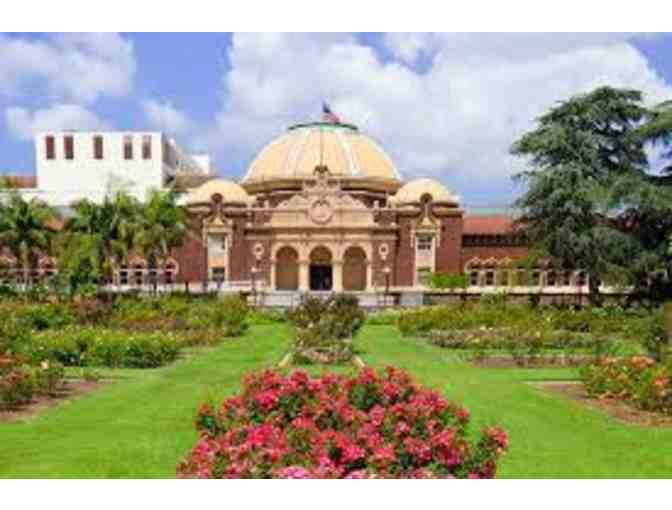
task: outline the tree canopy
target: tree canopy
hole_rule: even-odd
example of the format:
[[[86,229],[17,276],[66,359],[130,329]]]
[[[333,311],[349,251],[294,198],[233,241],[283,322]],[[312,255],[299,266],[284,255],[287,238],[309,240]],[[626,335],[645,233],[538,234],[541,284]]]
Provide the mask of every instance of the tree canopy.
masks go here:
[[[591,294],[596,300],[600,283],[619,284],[651,291],[651,273],[656,270],[669,268],[667,239],[672,229],[672,195],[666,181],[660,179],[652,168],[646,150],[648,143],[669,143],[672,128],[662,120],[668,116],[668,109],[652,110],[644,107],[641,91],[601,87],[589,93],[575,96],[555,106],[538,119],[538,126],[515,142],[511,149],[512,154],[527,158],[530,169],[514,177],[528,186],[525,192],[515,203],[522,211],[520,222],[533,245],[561,267],[585,270],[589,277]]]

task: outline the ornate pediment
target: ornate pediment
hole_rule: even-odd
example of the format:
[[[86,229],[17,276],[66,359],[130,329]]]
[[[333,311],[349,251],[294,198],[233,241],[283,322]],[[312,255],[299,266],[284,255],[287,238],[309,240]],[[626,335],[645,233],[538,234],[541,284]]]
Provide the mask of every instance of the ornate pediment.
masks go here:
[[[280,203],[277,207],[277,209],[294,209],[305,208],[309,207],[311,201],[306,197],[301,194],[295,194],[290,198]]]

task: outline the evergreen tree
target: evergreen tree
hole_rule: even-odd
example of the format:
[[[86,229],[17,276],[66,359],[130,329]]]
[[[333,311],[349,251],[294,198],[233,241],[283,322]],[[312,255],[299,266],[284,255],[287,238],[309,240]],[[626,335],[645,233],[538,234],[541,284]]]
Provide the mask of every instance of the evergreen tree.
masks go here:
[[[660,235],[670,227],[666,224],[658,225],[653,219],[671,203],[667,190],[651,177],[645,147],[647,140],[640,130],[652,120],[651,112],[644,108],[640,91],[601,87],[589,93],[573,97],[559,104],[538,119],[539,125],[516,142],[511,149],[512,154],[528,158],[531,169],[515,176],[528,187],[516,204],[522,211],[520,222],[532,244],[564,268],[583,269],[589,276],[590,296],[593,301],[599,301],[599,284],[604,283],[643,287],[649,282],[648,276],[665,262],[664,236]]]

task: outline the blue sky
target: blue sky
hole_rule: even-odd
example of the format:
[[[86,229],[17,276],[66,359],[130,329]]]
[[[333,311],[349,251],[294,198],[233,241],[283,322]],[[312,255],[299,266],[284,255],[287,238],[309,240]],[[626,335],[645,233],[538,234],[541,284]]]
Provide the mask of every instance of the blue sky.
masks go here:
[[[471,205],[504,205],[517,194],[510,178],[523,164],[507,155],[507,147],[533,124],[533,119],[556,101],[605,83],[642,89],[651,103],[672,97],[672,35],[604,34],[151,34],[86,34],[80,35],[0,34],[0,172],[30,174],[35,170],[31,133],[41,129],[158,129],[170,132],[187,148],[213,153],[219,174],[238,179],[258,150],[291,123],[318,118],[321,99],[327,99],[342,117],[355,123],[384,146],[405,176],[434,176],[442,181]]]

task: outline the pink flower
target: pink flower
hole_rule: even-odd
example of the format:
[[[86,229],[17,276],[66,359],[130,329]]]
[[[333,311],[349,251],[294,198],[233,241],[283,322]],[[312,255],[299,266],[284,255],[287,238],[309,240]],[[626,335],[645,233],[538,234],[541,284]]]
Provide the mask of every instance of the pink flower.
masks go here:
[[[278,401],[278,396],[276,392],[271,390],[268,390],[258,394],[255,398],[256,402],[265,410],[268,411],[274,408]]]
[[[304,468],[300,466],[290,466],[277,471],[277,478],[292,479],[307,479],[311,478],[309,471]]]

